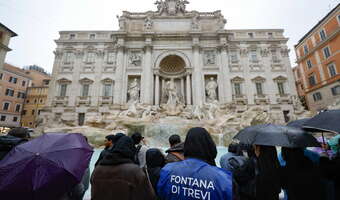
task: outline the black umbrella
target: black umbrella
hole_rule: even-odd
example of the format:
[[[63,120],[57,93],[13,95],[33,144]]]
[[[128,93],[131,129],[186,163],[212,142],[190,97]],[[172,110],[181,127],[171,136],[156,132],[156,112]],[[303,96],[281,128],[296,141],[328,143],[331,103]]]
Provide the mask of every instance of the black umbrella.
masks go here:
[[[338,134],[340,133],[340,110],[328,110],[330,111],[325,111],[320,113],[306,122],[304,123],[303,128],[310,130],[322,132],[330,132]]]
[[[303,130],[298,128],[286,126],[270,124],[265,124],[263,125],[259,125],[246,128],[240,131],[234,138],[238,140],[242,143],[249,144],[263,145],[272,146],[278,146],[294,148],[305,147],[312,147],[321,146],[318,142],[314,137]]]
[[[288,126],[298,128],[303,128],[303,126],[307,121],[311,119],[312,118],[304,118],[306,119],[301,119],[289,122],[287,125]]]

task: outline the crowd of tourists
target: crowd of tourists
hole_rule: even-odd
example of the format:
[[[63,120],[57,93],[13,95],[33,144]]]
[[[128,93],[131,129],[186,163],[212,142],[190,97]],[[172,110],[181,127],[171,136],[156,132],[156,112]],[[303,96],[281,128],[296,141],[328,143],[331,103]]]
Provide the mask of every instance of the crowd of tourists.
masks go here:
[[[19,128],[11,130],[8,135],[0,137],[0,199],[9,200],[23,199],[82,200],[91,183],[91,200],[166,200],[189,199],[224,200],[273,200],[280,199],[280,192],[287,200],[333,200],[340,199],[340,136],[338,135],[328,141],[323,137],[318,139],[320,146],[315,148],[277,147],[268,145],[248,144],[232,142],[228,147],[228,152],[219,159],[220,167],[216,165],[217,148],[210,134],[205,128],[196,127],[189,130],[183,143],[179,135],[172,135],[169,139],[169,148],[163,153],[161,149],[148,147],[143,136],[137,132],[130,136],[121,133],[105,136],[105,149],[101,152],[91,176],[89,170],[89,161],[92,155],[92,148],[88,147],[87,139],[79,134],[72,139],[62,140],[60,136],[51,135],[44,142],[34,138],[36,143],[45,146],[51,145],[56,146],[52,157],[70,141],[77,144],[84,143],[79,146],[70,146],[68,152],[70,158],[65,157],[59,159],[79,164],[78,168],[70,170],[65,163],[61,165],[78,179],[69,179],[63,183],[57,174],[58,168],[53,168],[56,164],[52,162],[48,164],[50,171],[38,170],[44,164],[41,147],[38,151],[28,150],[34,154],[23,160],[32,160],[39,156],[39,160],[33,165],[26,161],[19,162],[16,153],[22,156],[24,149],[29,149],[34,143],[28,145],[29,136],[24,129]],[[51,186],[35,189],[36,185],[28,189],[23,184],[19,187],[7,183],[21,178],[25,182],[33,167],[35,171],[31,177],[39,186],[51,179],[54,184],[59,184],[56,188]],[[87,150],[79,154],[72,152],[82,148]],[[26,166],[25,171],[20,173],[21,167],[16,166]],[[20,171],[13,175],[9,175],[13,171]],[[50,141],[54,137],[60,141]],[[10,170],[15,166],[20,169]],[[35,190],[30,195],[29,190]],[[270,125],[265,128],[270,129]]]

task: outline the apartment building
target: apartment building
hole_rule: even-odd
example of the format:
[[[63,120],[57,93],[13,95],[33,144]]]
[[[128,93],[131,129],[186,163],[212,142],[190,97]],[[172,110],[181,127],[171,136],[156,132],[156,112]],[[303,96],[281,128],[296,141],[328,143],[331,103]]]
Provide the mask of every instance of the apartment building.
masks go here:
[[[333,9],[307,33],[295,46],[295,50],[297,57],[297,66],[293,69],[299,96],[304,98],[310,110],[315,111],[325,109],[339,98],[340,98],[340,24],[340,3]]]
[[[20,127],[21,114],[24,102],[26,95],[26,90],[30,83],[31,78],[25,73],[25,71],[17,67],[5,63],[3,69],[0,73],[0,127]]]

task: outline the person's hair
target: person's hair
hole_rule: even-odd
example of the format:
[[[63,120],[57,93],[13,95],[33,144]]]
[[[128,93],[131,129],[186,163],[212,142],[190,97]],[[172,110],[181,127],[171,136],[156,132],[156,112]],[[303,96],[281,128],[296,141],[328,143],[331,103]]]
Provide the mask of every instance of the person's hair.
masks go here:
[[[105,138],[109,141],[114,142],[115,138],[115,135],[107,135]]]
[[[212,139],[211,135],[209,133],[206,129],[198,127],[194,128],[192,128],[189,130],[184,143],[184,156],[187,158],[196,158],[202,160],[211,165],[216,166],[215,159],[217,155],[217,150],[216,145]]]
[[[340,137],[338,140],[338,145],[340,145]]]
[[[230,152],[238,155],[242,155],[242,151],[240,145],[236,143],[231,143],[228,147],[228,152]]]
[[[30,135],[28,129],[20,127],[16,127],[18,128],[12,128],[8,133],[8,135],[16,137],[25,139],[30,138]]]
[[[142,141],[143,137],[139,132],[134,133],[131,137],[131,138],[134,142],[134,144],[138,144]]]
[[[179,135],[175,134],[173,136],[172,134],[169,138],[169,142],[171,146],[181,143],[181,139]]]

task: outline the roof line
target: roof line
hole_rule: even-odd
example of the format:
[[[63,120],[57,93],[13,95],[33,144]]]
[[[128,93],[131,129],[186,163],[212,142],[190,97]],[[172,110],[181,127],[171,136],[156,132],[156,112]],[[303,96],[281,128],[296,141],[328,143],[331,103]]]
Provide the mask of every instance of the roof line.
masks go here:
[[[0,26],[4,28],[12,34],[12,37],[18,36],[16,33],[4,25],[5,24],[0,23]]]
[[[307,33],[299,40],[298,44],[294,45],[296,47],[300,45],[304,39],[306,39],[308,35],[312,32],[327,18],[336,10],[340,7],[340,3],[334,8],[324,17]]]

